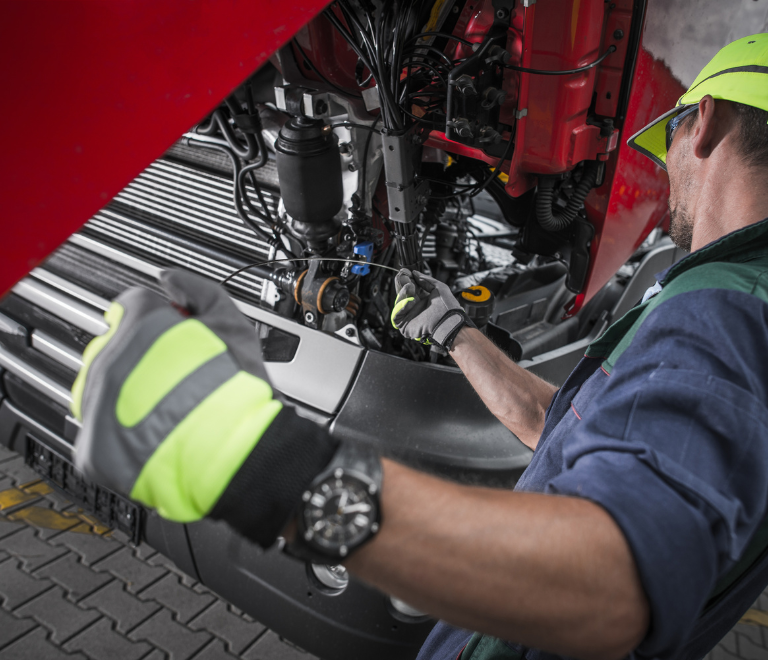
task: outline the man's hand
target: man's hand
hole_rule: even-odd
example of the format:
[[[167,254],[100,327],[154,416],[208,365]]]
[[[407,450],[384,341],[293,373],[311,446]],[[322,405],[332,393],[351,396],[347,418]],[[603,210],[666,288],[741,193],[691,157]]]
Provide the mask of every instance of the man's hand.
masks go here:
[[[159,511],[164,518],[189,523],[207,516],[228,521],[239,532],[267,548],[288,522],[303,490],[332,458],[337,445],[319,426],[298,417],[273,396],[261,359],[261,348],[253,325],[240,313],[221,287],[199,276],[181,271],[166,271],[160,279],[174,306],[155,293],[137,286],[119,295],[105,315],[110,330],[90,343],[84,352],[82,369],[72,389],[72,412],[83,424],[76,445],[76,466],[93,480]]]
[[[544,425],[545,412],[557,388],[519,367],[503,353],[473,325],[447,285],[422,273],[402,269],[395,278],[397,297],[391,316],[392,323],[405,337],[428,344],[435,343],[447,349],[490,411],[528,447],[535,449]]]
[[[433,278],[418,272],[402,268],[395,278],[397,297],[391,316],[392,325],[399,330],[407,338],[426,344],[434,343],[450,351],[454,339],[462,327],[470,324],[468,317],[447,285]]]

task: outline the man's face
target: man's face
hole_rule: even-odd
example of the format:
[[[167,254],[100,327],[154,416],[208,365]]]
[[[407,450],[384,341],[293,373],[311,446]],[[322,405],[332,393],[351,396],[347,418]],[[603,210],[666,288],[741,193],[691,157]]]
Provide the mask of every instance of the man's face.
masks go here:
[[[693,162],[689,134],[691,125],[695,122],[696,116],[683,119],[683,123],[677,130],[667,155],[667,167],[670,183],[670,193],[668,202],[670,214],[670,237],[677,247],[686,251],[690,251],[693,237],[693,216],[690,210],[689,204],[693,191],[693,174],[690,167]]]

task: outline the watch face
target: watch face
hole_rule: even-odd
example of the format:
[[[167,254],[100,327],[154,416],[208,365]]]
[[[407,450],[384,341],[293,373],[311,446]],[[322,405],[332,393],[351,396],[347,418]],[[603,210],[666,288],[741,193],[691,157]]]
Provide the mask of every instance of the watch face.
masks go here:
[[[324,481],[305,495],[306,504],[303,511],[304,535],[305,540],[318,547],[343,557],[367,537],[374,527],[377,513],[374,500],[369,493],[372,486],[346,474],[343,479],[334,476]]]

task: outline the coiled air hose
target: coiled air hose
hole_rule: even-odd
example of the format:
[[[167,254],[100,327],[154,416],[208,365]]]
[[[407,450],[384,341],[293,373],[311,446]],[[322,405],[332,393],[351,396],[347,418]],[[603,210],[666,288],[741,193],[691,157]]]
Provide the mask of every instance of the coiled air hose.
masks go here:
[[[566,228],[572,223],[591,189],[595,186],[597,180],[599,164],[597,161],[590,161],[585,164],[581,179],[576,186],[574,191],[563,210],[557,212],[553,211],[553,206],[557,177],[540,176],[535,207],[536,217],[541,227],[550,232],[558,232]]]

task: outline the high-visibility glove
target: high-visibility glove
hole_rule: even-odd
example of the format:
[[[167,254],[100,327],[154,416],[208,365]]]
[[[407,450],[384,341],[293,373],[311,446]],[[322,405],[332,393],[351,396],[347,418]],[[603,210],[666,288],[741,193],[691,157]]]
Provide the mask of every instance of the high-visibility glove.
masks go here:
[[[114,301],[105,315],[110,330],[89,343],[83,355],[83,366],[72,389],[72,413],[83,423],[75,446],[75,466],[96,482],[158,511],[164,517],[177,522],[191,522],[207,517],[224,520],[242,534],[265,547],[270,546],[289,521],[308,484],[329,463],[337,444],[320,426],[301,418],[274,397],[262,363],[260,344],[254,327],[238,310],[222,288],[200,276],[181,271],[166,271],[160,281],[174,304],[189,314],[181,313],[155,292],[138,287],[127,290]]]
[[[424,344],[437,344],[449,351],[459,331],[465,325],[474,326],[447,285],[427,275],[406,269],[401,269],[395,277],[397,296],[391,315],[391,322],[406,338],[413,339]]]

